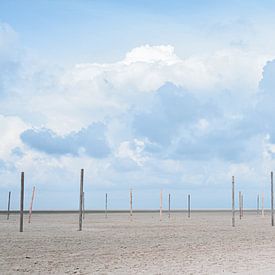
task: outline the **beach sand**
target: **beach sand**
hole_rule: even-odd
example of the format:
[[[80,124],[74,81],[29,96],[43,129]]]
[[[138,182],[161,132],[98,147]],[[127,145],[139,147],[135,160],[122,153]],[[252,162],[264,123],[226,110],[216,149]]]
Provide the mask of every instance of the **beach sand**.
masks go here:
[[[207,212],[205,213],[193,213],[189,220],[186,213],[172,213],[169,221],[167,213],[163,213],[163,220],[159,221],[159,213],[134,213],[132,222],[129,218],[129,214],[123,213],[109,214],[106,220],[103,214],[86,214],[83,223],[83,232],[78,232],[78,214],[33,214],[31,225],[27,223],[29,217],[25,216],[24,233],[19,233],[19,215],[12,214],[8,222],[5,215],[0,215],[0,274],[22,274],[26,273],[37,274],[229,274],[233,273],[244,274],[275,274],[275,227],[271,228],[269,215],[262,217],[252,213],[246,213],[241,222],[236,214],[236,228],[231,227],[231,212]]]

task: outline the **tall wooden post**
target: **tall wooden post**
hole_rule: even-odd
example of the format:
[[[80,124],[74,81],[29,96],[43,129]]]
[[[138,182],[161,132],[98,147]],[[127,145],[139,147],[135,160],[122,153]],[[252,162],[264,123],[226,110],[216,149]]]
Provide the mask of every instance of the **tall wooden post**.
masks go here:
[[[30,203],[29,214],[29,218],[28,222],[30,223],[31,221],[32,211],[34,198],[35,192],[35,185],[33,188],[31,202]]]
[[[239,192],[239,216],[240,220],[242,216],[242,196],[240,190]]]
[[[21,172],[21,187],[20,204],[20,232],[23,232],[23,224],[24,208],[24,172]]]
[[[188,218],[192,217],[191,216],[191,196],[192,195],[188,194]]]
[[[235,227],[235,193],[234,186],[235,188],[234,183],[234,176],[232,176],[232,227]]]
[[[85,192],[83,192],[83,196],[82,200],[83,200],[82,204],[83,210],[82,208],[83,214],[82,213],[83,216],[83,221],[85,218]]]
[[[242,193],[242,218],[244,215],[244,195]]]
[[[264,217],[264,191],[262,194],[262,217]]]
[[[171,196],[169,192],[168,199],[168,216],[170,220],[170,216],[171,204]]]
[[[105,218],[107,218],[107,205],[108,201],[107,192],[105,195]]]
[[[271,172],[271,225],[274,226],[274,199],[273,184],[273,172]]]
[[[132,194],[132,187],[130,190],[130,218],[132,221],[133,212],[132,205],[133,201]]]
[[[259,215],[259,193],[257,196],[257,215]]]
[[[162,189],[160,192],[160,222],[162,219]]]
[[[81,169],[80,182],[80,193],[79,210],[79,231],[82,231],[82,227],[83,215],[83,189],[84,173],[84,169]]]
[[[9,220],[10,212],[10,205],[11,195],[11,191],[9,191],[8,200],[8,207],[7,216],[7,220]]]

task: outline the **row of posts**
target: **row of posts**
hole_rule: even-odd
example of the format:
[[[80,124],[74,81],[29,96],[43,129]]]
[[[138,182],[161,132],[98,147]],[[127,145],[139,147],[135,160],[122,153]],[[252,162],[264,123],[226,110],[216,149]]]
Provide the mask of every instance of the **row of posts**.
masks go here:
[[[82,231],[82,224],[84,217],[84,193],[83,189],[84,179],[84,169],[81,169],[80,182],[80,188],[79,211],[79,231]],[[24,172],[21,172],[21,181],[20,204],[20,232],[23,232],[23,226],[24,204]],[[236,177],[232,176],[232,226],[235,227],[235,178]],[[273,172],[271,172],[271,225],[274,226],[274,199],[273,178]],[[239,191],[239,208],[240,220],[243,216],[243,194]],[[132,189],[130,189],[130,215],[131,221],[133,214],[133,198]],[[33,187],[32,199],[31,200],[29,216],[29,222],[30,222],[35,191],[35,187]],[[191,197],[189,193],[188,198],[188,216],[190,219],[191,213]],[[169,193],[168,200],[168,216],[170,220],[171,200],[171,196]],[[160,220],[162,220],[162,197],[163,195],[161,190],[160,195]],[[7,219],[9,219],[10,208],[10,204],[11,192],[9,192],[8,203],[8,210]],[[107,206],[108,198],[106,192],[105,201],[105,216],[107,219]],[[259,194],[257,200],[257,214],[259,214]],[[264,203],[264,198],[262,195],[262,216],[264,209],[263,207]]]
[[[82,225],[84,217],[84,183],[84,169],[81,169],[80,180],[80,189],[79,210],[79,231],[82,231]],[[23,227],[24,205],[24,172],[21,172],[21,182],[20,203],[20,226],[19,231],[23,233]],[[132,189],[130,189],[130,217],[132,221],[133,213],[133,196]],[[33,189],[30,207],[29,214],[29,224],[31,217],[32,213],[32,209],[35,191],[35,187],[33,187]],[[188,218],[190,218],[191,214],[191,197],[189,193],[188,198]],[[8,203],[8,208],[7,219],[9,219],[10,211],[11,192],[9,192]],[[108,197],[106,192],[105,199],[105,218],[107,218]],[[162,190],[160,193],[160,220],[162,220]],[[169,201],[168,216],[170,220],[171,201],[171,197],[170,192],[168,198]]]
[[[235,178],[236,177],[232,176],[232,227],[235,227]],[[273,178],[273,172],[271,172],[271,225],[274,226],[274,197]],[[243,216],[243,195],[240,191],[239,193],[239,214],[240,220]],[[262,193],[262,217],[264,214],[264,196]],[[260,199],[258,194],[257,199],[257,214],[259,214],[259,203]]]

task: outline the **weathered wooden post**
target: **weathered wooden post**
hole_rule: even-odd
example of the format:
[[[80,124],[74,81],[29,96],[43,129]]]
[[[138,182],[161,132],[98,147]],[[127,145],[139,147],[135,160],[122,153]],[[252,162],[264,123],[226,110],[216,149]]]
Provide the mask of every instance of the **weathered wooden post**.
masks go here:
[[[31,221],[32,211],[34,198],[35,192],[35,185],[33,188],[31,202],[30,203],[29,214],[29,218],[28,223],[32,222]]]
[[[79,210],[79,231],[82,231],[82,227],[83,213],[83,189],[84,173],[84,169],[81,169],[80,182],[80,193]]]
[[[7,220],[9,220],[10,212],[10,205],[11,195],[11,191],[9,191],[8,200],[8,205],[7,216]]]
[[[20,204],[20,232],[23,232],[23,224],[24,208],[24,172],[21,172],[21,187]]]
[[[189,193],[188,195],[188,218],[192,217],[191,216],[191,197]]]
[[[271,172],[271,225],[274,226],[274,200],[273,185],[273,172]]]
[[[235,197],[234,182],[234,176],[232,176],[232,227],[235,227]]]
[[[108,199],[107,201],[108,197],[107,199],[107,192],[105,195],[105,218],[107,218],[107,205]]]
[[[259,215],[259,193],[257,196],[257,215]]]
[[[239,192],[239,216],[240,220],[242,216],[242,196],[240,190]]]
[[[264,217],[264,191],[262,194],[262,217]]]
[[[170,220],[170,208],[171,204],[170,206],[171,200],[171,196],[169,192],[168,199],[168,216]]]
[[[244,208],[243,205],[244,207],[243,198],[243,194],[241,194],[241,216],[243,217],[244,212]]]
[[[83,192],[83,200],[82,198],[83,202],[83,211],[82,209],[83,213],[83,221],[85,218],[85,192]]]
[[[160,192],[160,222],[162,219],[162,189]]]
[[[132,187],[130,190],[130,218],[132,222],[133,211],[132,208],[133,199],[132,196]]]

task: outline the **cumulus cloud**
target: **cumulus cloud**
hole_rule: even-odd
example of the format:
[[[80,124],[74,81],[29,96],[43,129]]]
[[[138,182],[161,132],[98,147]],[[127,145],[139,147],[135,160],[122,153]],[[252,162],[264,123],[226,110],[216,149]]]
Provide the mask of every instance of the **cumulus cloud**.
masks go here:
[[[136,163],[139,166],[143,166],[143,165],[147,158],[142,154],[144,150],[145,146],[145,142],[141,140],[135,139],[131,142],[129,141],[125,141],[120,144],[118,149],[116,155],[118,158],[127,159],[129,159]]]
[[[193,125],[200,119],[205,119],[218,113],[217,107],[200,100],[193,94],[180,87],[176,86],[171,83],[166,83],[155,92],[151,107],[135,115],[133,123],[134,128],[137,134],[150,139],[150,141],[158,143],[161,145],[165,146],[169,145],[175,137],[180,134],[181,129],[186,129]]]
[[[78,132],[73,132],[65,136],[59,136],[49,129],[45,129],[37,130],[29,129],[25,131],[21,134],[21,138],[23,142],[33,148],[46,153],[56,155],[64,155],[68,154],[75,155],[86,154],[91,157],[99,158],[103,158],[108,156],[110,152],[110,149],[106,140],[105,133],[105,126],[100,123],[92,124],[87,128],[82,129]]]
[[[4,116],[0,114],[0,130],[1,134],[0,151],[0,158],[8,159],[9,156],[11,152],[15,147],[19,147],[23,145],[20,139],[20,134],[24,131],[30,126],[24,122],[18,117]]]
[[[267,62],[263,69],[263,77],[259,84],[259,93],[257,98],[257,102],[255,106],[255,114],[253,118],[256,122],[254,125],[256,129],[260,129],[268,135],[269,135],[271,143],[275,143],[275,133],[274,122],[275,116],[274,112],[275,90],[275,83],[274,79],[275,71],[275,60]]]
[[[128,65],[132,63],[140,62],[149,63],[162,62],[165,64],[171,65],[181,61],[180,60],[175,53],[174,49],[175,48],[170,45],[164,46],[165,45],[158,46],[153,46],[147,45],[135,48],[126,54],[125,58],[122,62]]]

